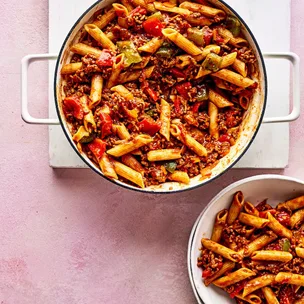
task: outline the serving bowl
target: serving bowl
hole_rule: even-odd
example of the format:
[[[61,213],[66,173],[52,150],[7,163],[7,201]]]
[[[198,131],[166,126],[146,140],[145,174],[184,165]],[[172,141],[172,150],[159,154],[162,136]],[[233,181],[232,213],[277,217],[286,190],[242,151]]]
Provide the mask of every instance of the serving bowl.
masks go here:
[[[188,273],[191,284],[199,304],[202,300],[206,304],[210,304],[214,303],[221,304],[235,303],[235,300],[231,299],[228,294],[219,288],[212,285],[208,287],[205,286],[202,279],[202,272],[201,268],[197,267],[197,259],[200,255],[201,241],[203,237],[210,239],[214,223],[215,216],[220,210],[229,209],[234,193],[241,190],[245,196],[245,200],[249,201],[254,205],[266,199],[268,204],[274,207],[279,203],[291,198],[303,195],[304,191],[304,182],[295,178],[278,175],[258,175],[253,177],[245,178],[230,185],[217,194],[209,203],[199,216],[194,225],[189,238],[187,259],[188,269]]]
[[[162,193],[172,193],[178,191],[189,190],[201,186],[210,182],[225,172],[230,168],[239,160],[249,147],[257,133],[263,119],[266,106],[267,92],[267,79],[263,56],[256,40],[249,28],[239,15],[229,6],[223,1],[210,0],[210,3],[223,10],[228,14],[238,18],[242,26],[242,33],[249,43],[257,59],[258,72],[255,79],[259,85],[247,111],[240,127],[240,135],[235,145],[231,147],[229,154],[219,160],[218,164],[212,169],[212,173],[207,177],[203,178],[199,175],[191,179],[190,183],[186,185],[184,184],[173,182],[164,183],[160,185],[148,187],[141,189],[124,182],[117,180],[109,179],[114,183],[127,188],[143,192]],[[64,83],[60,73],[62,66],[69,62],[71,58],[70,46],[78,42],[82,34],[81,30],[83,26],[91,21],[94,14],[101,9],[114,2],[113,0],[103,0],[95,3],[77,20],[64,41],[57,60],[54,82],[54,91],[56,107],[59,121],[68,140],[75,151],[84,162],[93,170],[100,175],[106,178],[98,166],[89,159],[86,154],[78,150],[76,145],[69,131],[69,128],[62,109],[62,101],[64,97],[63,88]],[[56,124],[58,120],[50,120],[34,119],[29,115],[27,105],[27,69],[30,62],[34,59],[40,60],[47,58],[53,58],[57,55],[40,55],[36,56],[27,56],[22,60],[22,116],[24,120],[30,123],[41,123]],[[296,106],[289,116],[267,120],[265,122],[290,121],[296,119],[300,113]],[[274,57],[282,56],[296,64],[295,72],[295,76],[297,76],[298,67],[298,57],[294,54],[273,54]],[[294,97],[298,105],[299,96],[298,92],[295,92]],[[295,82],[298,77],[294,77]]]

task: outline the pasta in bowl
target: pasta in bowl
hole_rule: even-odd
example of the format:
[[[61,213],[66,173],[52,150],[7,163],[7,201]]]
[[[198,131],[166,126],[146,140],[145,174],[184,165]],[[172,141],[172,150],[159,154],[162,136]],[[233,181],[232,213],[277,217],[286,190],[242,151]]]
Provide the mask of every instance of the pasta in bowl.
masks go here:
[[[207,304],[212,303],[267,303],[283,303],[298,304],[303,303],[304,295],[304,258],[303,254],[304,218],[304,185],[302,181],[278,175],[262,175],[245,179],[235,183],[225,189],[212,200],[200,217],[197,225],[193,229],[192,235],[189,240],[188,263],[190,279],[198,300]]]
[[[218,1],[182,2],[151,2],[140,0],[123,0],[119,2],[101,1],[92,6],[79,20],[70,33],[61,50],[56,69],[56,93],[57,109],[66,134],[72,145],[88,165],[101,175],[121,185],[146,191],[164,192],[194,188],[207,182],[218,176],[235,163],[249,146],[261,122],[266,102],[265,71],[263,61],[258,46],[246,25],[223,3]]]

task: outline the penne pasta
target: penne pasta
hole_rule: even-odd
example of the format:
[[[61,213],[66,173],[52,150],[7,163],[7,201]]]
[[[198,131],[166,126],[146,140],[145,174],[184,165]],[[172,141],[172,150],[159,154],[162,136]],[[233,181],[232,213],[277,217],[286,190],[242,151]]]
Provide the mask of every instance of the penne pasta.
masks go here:
[[[179,7],[177,7],[173,4],[167,2],[166,4],[161,2],[154,2],[154,6],[157,10],[162,11],[179,14],[183,16],[187,16],[191,14],[191,12],[187,9]]]
[[[300,247],[296,247],[295,250],[296,253],[298,257],[302,258],[303,260],[304,258],[304,248]]]
[[[245,63],[245,62],[242,61],[236,58],[232,65],[233,69],[244,77],[247,77],[247,67]]]
[[[265,287],[274,283],[275,281],[276,275],[267,274],[253,279],[246,283],[245,287],[244,287],[242,296],[245,297],[250,294],[259,289]]]
[[[223,264],[222,268],[220,268],[220,270],[204,280],[205,287],[206,286],[208,286],[214,281],[218,278],[225,274],[230,272],[235,266],[235,263],[231,261],[225,261]]]
[[[127,166],[140,173],[143,175],[145,173],[145,169],[143,167],[136,159],[136,158],[129,154],[125,155],[124,154],[121,158],[122,162]]]
[[[62,75],[73,74],[75,73],[82,68],[82,62],[75,62],[77,63],[72,63],[64,65],[61,70],[61,73]]]
[[[191,25],[196,26],[208,26],[212,24],[212,21],[209,19],[203,16],[196,17],[195,15],[191,14],[189,15],[184,16],[185,20],[187,20]]]
[[[214,76],[227,81],[240,87],[245,88],[250,86],[254,84],[255,82],[255,81],[249,78],[245,78],[239,74],[236,73],[226,69],[221,69],[220,71],[213,73]]]
[[[90,54],[96,57],[97,59],[102,53],[102,51],[98,49],[87,45],[83,43],[78,43],[74,45],[69,49],[73,52],[80,55],[84,56]]]
[[[103,83],[103,79],[101,75],[99,74],[95,74],[92,76],[91,85],[90,99],[89,108],[91,109],[100,103],[102,95]]]
[[[88,34],[92,36],[103,48],[113,50],[113,52],[116,48],[116,47],[112,41],[102,32],[97,25],[93,24],[86,24],[84,27]]]
[[[170,141],[170,129],[171,111],[170,104],[166,101],[163,99],[161,99],[160,119],[161,123],[161,127],[159,133],[163,135],[166,139],[168,141]]]
[[[153,66],[145,68],[141,71],[137,71],[127,72],[121,73],[118,79],[118,83],[124,83],[136,80],[141,76],[142,76],[145,78],[150,78],[151,74],[152,74],[155,67]]]
[[[113,8],[111,9],[105,13],[101,15],[99,19],[98,19],[93,22],[98,28],[102,29],[108,25],[116,16],[115,10]]]
[[[160,48],[164,41],[164,39],[159,37],[155,37],[153,38],[140,47],[139,46],[138,51],[144,52],[152,54],[154,53]]]
[[[275,219],[270,212],[267,212],[267,218],[269,221],[268,227],[274,231],[277,235],[291,239],[292,237],[292,232]]]
[[[91,133],[94,129],[95,132],[97,128],[94,118],[94,116],[92,112],[93,111],[89,111],[89,113],[87,113],[84,117],[84,121],[83,119],[84,126],[87,131]]]
[[[230,249],[222,245],[205,238],[204,238],[200,241],[202,242],[202,246],[224,257],[225,258],[234,262],[239,262],[242,258],[241,254]]]
[[[258,229],[260,229],[264,228],[269,224],[269,220],[261,218],[241,212],[238,218],[240,222],[246,225],[254,227]]]
[[[276,283],[285,284],[290,284],[300,286],[304,286],[304,275],[295,274],[286,272],[279,272],[275,277],[275,281]]]
[[[142,57],[142,61],[138,63],[134,64],[133,64],[132,68],[135,69],[144,69],[146,67],[150,60],[150,56],[144,56],[146,57]]]
[[[119,83],[119,77],[121,72],[124,67],[124,54],[118,54],[120,55],[116,56],[114,63],[113,61],[112,71],[111,75],[107,83],[106,88],[112,88],[118,81]]]
[[[219,108],[221,108],[233,106],[233,103],[231,102],[227,99],[218,93],[210,89],[209,92],[209,100],[215,105]]]
[[[220,242],[222,234],[222,232],[225,226],[228,214],[228,210],[224,209],[226,210],[221,210],[221,211],[217,213],[214,224],[212,233],[211,240],[215,242]]]
[[[304,209],[301,209],[297,211],[291,216],[290,220],[290,224],[291,228],[298,228],[304,221]]]
[[[187,173],[182,171],[174,171],[173,173],[169,175],[169,179],[173,181],[179,182],[181,183],[188,184],[190,183],[190,179]]]
[[[244,47],[248,46],[248,41],[240,37],[234,37],[232,33],[229,30],[222,27],[218,27],[218,29],[217,29],[220,36],[221,36],[225,39],[227,39],[227,43],[232,45],[233,46],[238,47],[236,48]]]
[[[262,302],[261,298],[258,296],[254,294],[251,294],[246,297],[242,297],[241,295],[236,295],[235,297],[239,299],[249,303],[252,304],[261,304]]]
[[[209,131],[210,135],[216,139],[220,138],[219,137],[218,120],[218,108],[214,103],[210,102],[208,103],[208,107],[209,123]]]
[[[127,17],[129,13],[128,9],[123,4],[117,3],[113,3],[112,5],[114,9],[116,14],[118,17],[118,23],[121,27],[126,28],[128,28],[128,22]]]
[[[128,12],[131,12],[134,8],[128,0],[121,0],[121,2],[128,10]]]
[[[132,139],[131,139],[124,143],[118,145],[108,150],[107,153],[115,157],[120,157],[133,151],[153,141],[153,140],[150,136],[141,134],[142,135],[138,135]]]
[[[243,205],[245,212],[249,214],[254,216],[259,217],[259,212],[250,202],[246,201],[245,201]]]
[[[82,140],[82,139],[90,136],[90,133],[86,130],[84,126],[80,126],[77,131],[73,136],[73,140],[76,142],[78,142]]]
[[[181,158],[181,151],[178,149],[162,149],[160,150],[154,150],[150,151],[147,153],[147,157],[148,161],[158,161],[173,160]]]
[[[237,219],[240,213],[244,203],[244,197],[242,192],[240,191],[239,191],[234,195],[233,200],[229,209],[227,220],[227,224],[230,225]]]
[[[113,161],[115,172],[119,175],[130,181],[139,186],[142,188],[144,188],[144,182],[142,174],[123,164],[117,161]]]
[[[267,302],[267,304],[279,304],[279,302],[276,296],[272,290],[271,288],[267,287],[263,287],[262,290],[264,296]]]
[[[253,271],[247,268],[241,268],[237,270],[228,274],[225,276],[218,279],[213,282],[213,284],[217,286],[217,287],[224,288],[228,286],[232,285],[238,282],[248,278],[256,275],[257,274]]]
[[[118,85],[113,87],[112,86],[111,91],[116,92],[121,96],[127,100],[133,100],[135,99],[133,94],[126,88],[122,85]]]
[[[219,54],[221,47],[217,45],[211,44],[209,45],[208,45],[202,50],[202,54],[195,56],[192,57],[198,62],[204,59],[211,53]],[[230,55],[226,55],[230,57],[232,56]],[[224,61],[224,57],[227,57],[225,56],[223,56],[223,59]],[[223,62],[222,60],[221,68],[222,66]],[[230,53],[233,54],[235,53]]]
[[[114,167],[112,163],[106,153],[104,153],[99,161],[99,165],[101,169],[101,170],[106,177],[113,179],[118,179],[118,177],[114,169]]]
[[[207,6],[192,2],[185,1],[180,4],[181,9],[182,7],[191,11],[198,12],[208,17],[214,18],[223,19],[226,17],[226,13],[222,10],[215,8]]]
[[[117,134],[119,138],[123,140],[127,140],[131,137],[129,132],[125,126],[124,124],[119,124],[121,125],[114,125],[112,126],[113,132]]]
[[[294,302],[293,304],[304,304],[304,297],[303,299],[299,299]]]
[[[291,211],[299,209],[304,208],[304,196],[301,196],[285,202],[284,203],[280,203],[278,206],[279,209],[283,207],[290,209]]]
[[[276,261],[288,263],[293,257],[291,253],[282,251],[272,250],[263,250],[259,251],[254,251],[251,256],[251,259],[253,260],[272,261]]]
[[[182,35],[177,31],[174,29],[170,28],[166,28],[162,30],[163,35],[170,40],[175,44],[182,49],[187,53],[194,56],[202,53],[202,50],[189,40]]]

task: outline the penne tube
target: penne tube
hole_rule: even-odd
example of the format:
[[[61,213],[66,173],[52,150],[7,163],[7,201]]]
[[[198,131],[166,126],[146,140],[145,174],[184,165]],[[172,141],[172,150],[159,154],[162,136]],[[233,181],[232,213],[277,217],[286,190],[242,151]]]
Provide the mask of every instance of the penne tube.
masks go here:
[[[222,61],[220,67],[220,69],[223,69],[231,65],[232,65],[235,60],[237,56],[237,52],[232,52],[234,53],[231,53],[222,57]],[[212,71],[205,69],[202,67],[200,67],[198,73],[195,78],[199,78],[213,73]]]
[[[246,238],[250,238],[250,237],[253,233],[255,230],[255,228],[253,227],[246,226],[245,229],[245,236]]]
[[[254,227],[258,229],[260,229],[264,228],[269,224],[269,220],[261,218],[241,212],[238,218],[240,222],[246,225]]]
[[[245,257],[249,256],[254,252],[263,248],[272,242],[277,239],[277,235],[276,235],[272,232],[269,234],[265,234],[261,236],[260,236],[248,244],[245,250],[244,251],[244,255]]]
[[[239,191],[234,194],[233,200],[229,209],[227,220],[227,224],[230,225],[237,219],[240,213],[244,203],[244,197],[242,192],[240,191]]]
[[[242,297],[241,295],[236,295],[235,297],[239,299],[249,303],[252,304],[261,304],[262,302],[261,298],[258,296],[254,294],[251,294],[246,297]]]
[[[275,280],[276,283],[284,284],[288,284],[300,286],[304,286],[304,275],[295,274],[286,272],[280,272],[276,275]]]
[[[127,166],[142,174],[143,175],[145,171],[145,170],[142,165],[141,165],[139,161],[136,160],[136,158],[129,154],[125,155],[124,154],[121,158],[122,162]]]
[[[189,184],[190,183],[190,179],[187,173],[182,171],[174,171],[173,173],[168,176],[169,180],[170,180],[186,184]]]
[[[235,60],[232,65],[233,69],[244,77],[247,77],[247,67],[245,63],[245,62],[242,61],[238,59],[235,59]]]
[[[145,187],[143,178],[142,174],[123,164],[117,161],[113,161],[114,167],[115,170],[117,174],[132,182],[137,185],[143,188]]]
[[[248,96],[239,96],[239,103],[241,107],[245,110],[247,110],[249,106],[250,100]]]
[[[245,88],[250,86],[254,84],[255,82],[255,81],[249,78],[245,78],[239,74],[229,70],[225,69],[221,69],[220,71],[213,73],[213,77],[214,76],[227,81],[240,87]]]
[[[210,135],[216,139],[220,138],[219,137],[218,120],[218,108],[214,103],[210,102],[208,104],[208,113],[210,121],[209,122],[209,131]]]
[[[254,251],[251,256],[251,259],[255,261],[255,260],[270,261],[276,261],[288,263],[293,257],[291,253],[282,251],[272,250],[262,250],[260,251]]]
[[[301,209],[297,211],[291,216],[290,221],[290,225],[292,229],[294,228],[298,228],[304,221],[304,209]]]
[[[149,78],[153,72],[153,71],[155,67],[153,65],[142,70],[134,71],[128,71],[120,74],[119,78],[118,79],[118,83],[124,83],[136,80],[142,75],[145,78]]]
[[[225,39],[227,39],[228,44],[231,44],[232,46],[239,47],[244,47],[248,46],[248,41],[240,37],[234,37],[232,33],[227,29],[223,27],[218,27],[218,32],[220,36],[221,36]]]
[[[128,12],[131,12],[134,8],[128,0],[121,0],[121,2],[128,10]]]
[[[304,196],[301,196],[285,202],[278,205],[278,209],[279,209],[283,207],[289,208],[291,211],[299,209],[304,208]]]
[[[135,99],[133,94],[126,88],[122,85],[118,85],[113,87],[112,86],[111,91],[116,92],[121,96],[127,100],[133,100]]]
[[[242,256],[241,254],[230,249],[222,245],[205,238],[204,237],[201,241],[203,247],[204,247],[220,255],[225,258],[234,262],[240,262],[242,258]]]
[[[73,52],[80,55],[84,56],[88,54],[90,54],[96,57],[97,59],[102,53],[102,51],[98,49],[87,45],[83,43],[78,43],[74,45],[69,49]]]
[[[209,286],[215,280],[228,272],[229,273],[235,267],[235,263],[231,261],[225,261],[219,271],[215,273],[211,276],[205,279],[204,282],[205,286]]]
[[[69,74],[73,74],[75,73],[82,68],[82,62],[78,62],[76,63],[72,63],[64,65],[61,70],[61,74],[64,75]]]
[[[226,17],[226,13],[222,10],[215,8],[207,6],[192,2],[185,1],[180,4],[180,7],[183,8],[187,9],[191,11],[198,12],[208,17],[220,19],[224,19]]]
[[[89,108],[91,109],[100,103],[102,95],[103,83],[103,79],[101,75],[99,74],[94,74],[91,81],[91,86],[90,99]]]
[[[267,274],[253,279],[246,283],[245,287],[244,287],[242,296],[245,297],[250,294],[259,289],[267,286],[274,283],[275,281],[276,275]]]
[[[304,258],[304,248],[298,247],[297,248],[296,246],[295,251],[298,257],[302,258],[303,260]]]
[[[294,302],[293,304],[304,304],[304,297],[303,299],[299,299]]]
[[[208,26],[212,24],[212,21],[204,16],[201,16],[197,17],[192,14],[184,16],[183,16],[185,20],[193,26]]]
[[[115,59],[113,63],[112,70],[112,72],[106,86],[108,88],[112,88],[118,81],[119,83],[119,77],[123,68],[124,68],[124,54],[119,54]]]
[[[140,47],[139,46],[138,51],[142,52],[146,52],[152,54],[156,52],[160,47],[163,44],[164,40],[163,38],[158,37],[154,37],[146,43]]]
[[[225,276],[218,279],[213,282],[213,284],[217,286],[217,287],[224,288],[231,285],[248,278],[256,275],[257,274],[253,271],[247,268],[241,268],[237,270],[228,274]]]
[[[259,217],[259,212],[250,202],[246,201],[245,201],[243,205],[245,212],[249,214],[254,216]]]
[[[73,141],[78,142],[82,140],[82,139],[90,136],[90,133],[86,130],[84,126],[80,126],[76,133],[73,136]]]
[[[172,124],[170,130],[171,134],[183,143],[189,148],[194,151],[197,155],[202,156],[207,156],[208,153],[207,152],[206,148],[197,141],[182,129],[177,126],[178,125]]]
[[[112,21],[116,16],[115,10],[113,8],[111,9],[102,15],[101,15],[99,19],[98,19],[93,22],[98,28],[102,29]]]
[[[285,238],[291,239],[292,237],[292,232],[275,219],[270,212],[267,212],[267,218],[269,221],[268,227],[273,230],[276,234],[282,237],[287,237]]]
[[[228,210],[226,209],[224,209],[217,213],[214,224],[211,239],[213,241],[219,243],[221,239],[223,229],[224,229],[226,222],[228,214]]]
[[[88,34],[92,36],[102,47],[106,49],[115,50],[116,48],[116,47],[112,41],[102,32],[97,25],[93,24],[87,24],[85,25],[84,26],[85,30],[89,33]]]
[[[209,100],[215,105],[219,108],[221,108],[233,106],[233,103],[231,102],[227,99],[218,93],[210,89],[209,92]]]
[[[119,138],[123,140],[127,140],[131,137],[128,130],[127,129],[124,124],[119,124],[121,125],[114,125],[112,126],[113,132],[117,134]]]
[[[154,12],[156,11],[154,5],[152,3],[148,3],[144,0],[130,0],[131,4],[136,7],[139,6],[144,8],[147,9],[148,12]]]
[[[124,18],[128,16],[129,12],[127,8],[127,7],[122,4],[118,3],[113,3],[112,5],[114,9],[117,16],[120,17]]]
[[[195,56],[192,57],[198,62],[204,59],[211,53],[219,54],[221,47],[217,45],[209,44],[211,45],[207,45],[202,51],[202,54]],[[227,56],[223,56],[223,59],[224,61],[224,58]],[[222,62],[221,66],[222,68],[223,61]]]
[[[142,57],[142,61],[138,63],[134,64],[133,63],[132,69],[142,69],[146,67],[150,60],[150,56],[144,56],[146,57]]]
[[[179,14],[183,16],[187,16],[191,14],[191,11],[187,9],[179,7],[176,7],[173,3],[173,6],[170,2],[170,6],[168,2],[166,4],[161,2],[154,2],[154,6],[157,10],[162,11],[178,14]]]
[[[99,165],[101,169],[101,170],[105,176],[114,179],[118,179],[118,177],[114,169],[114,167],[112,163],[109,159],[108,155],[105,153],[104,153],[99,161]]]
[[[279,304],[279,302],[276,296],[270,287],[263,287],[262,290],[264,296],[266,300],[267,304]]]
[[[84,116],[84,120],[83,121],[85,129],[89,132],[96,131],[96,125],[92,111],[88,111],[90,112],[88,113]]]
[[[181,55],[176,57],[177,61],[175,65],[178,68],[182,69],[190,64],[194,61],[193,57],[189,55]]]
[[[189,40],[182,35],[176,30],[171,28],[166,28],[162,30],[163,35],[175,44],[182,49],[187,53],[193,56],[198,55],[202,53],[202,50]]]
[[[181,158],[181,153],[180,149],[162,149],[160,150],[154,150],[150,151],[147,153],[147,157],[148,161],[158,161],[173,160]]]
[[[115,157],[120,157],[133,151],[153,141],[153,140],[150,136],[141,134],[142,135],[138,135],[132,139],[127,141],[127,142],[120,144],[108,150],[107,153]]]
[[[170,129],[171,111],[170,104],[166,101],[163,99],[161,99],[160,118],[161,123],[161,127],[159,133],[165,137],[167,141],[170,141]]]

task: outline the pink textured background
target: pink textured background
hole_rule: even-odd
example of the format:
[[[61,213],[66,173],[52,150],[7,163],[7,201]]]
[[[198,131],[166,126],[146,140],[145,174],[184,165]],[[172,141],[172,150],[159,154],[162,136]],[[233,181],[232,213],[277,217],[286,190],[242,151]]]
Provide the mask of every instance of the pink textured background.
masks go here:
[[[118,303],[195,303],[187,276],[186,255],[188,237],[193,223],[209,199],[222,188],[234,181],[247,176],[264,173],[279,173],[303,179],[304,117],[291,124],[290,163],[286,170],[231,170],[212,184],[189,192],[169,196],[145,195],[119,188],[89,170],[52,170],[48,164],[48,127],[26,125],[20,118],[20,60],[25,54],[48,52],[48,0],[1,0],[0,5],[1,17],[0,21],[1,35],[0,45],[1,53],[0,62],[1,96],[0,129],[1,138],[0,153],[0,303],[7,304]],[[47,115],[47,75],[46,64],[31,69],[32,76],[30,80],[32,105],[31,109],[34,114],[43,117]],[[304,56],[304,44],[302,40],[304,29],[304,1],[292,1],[292,51]],[[303,95],[304,79],[301,84]]]

